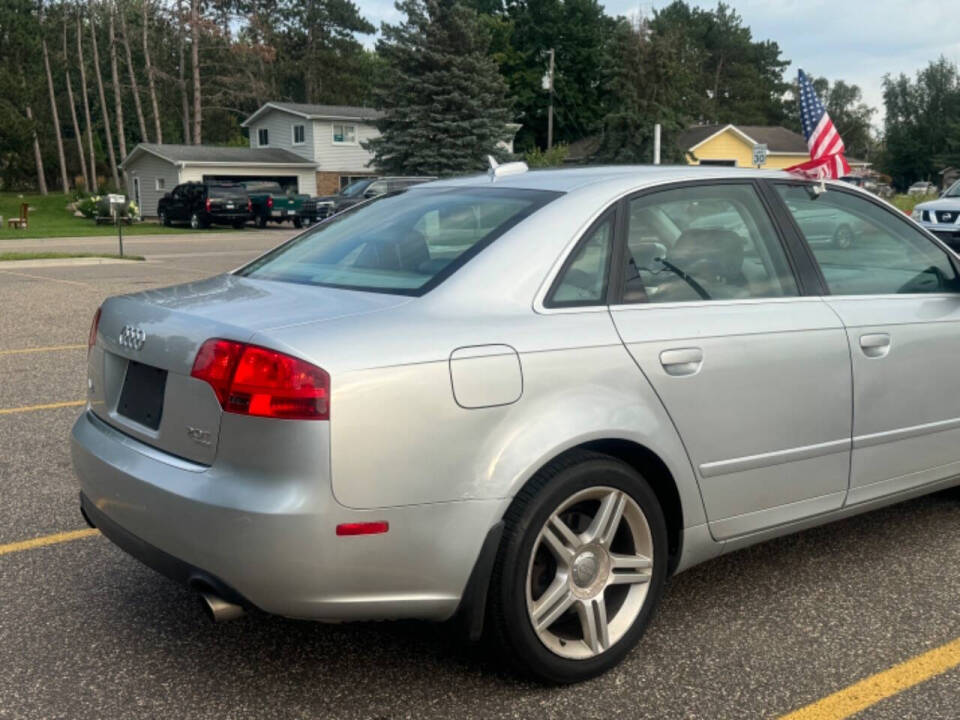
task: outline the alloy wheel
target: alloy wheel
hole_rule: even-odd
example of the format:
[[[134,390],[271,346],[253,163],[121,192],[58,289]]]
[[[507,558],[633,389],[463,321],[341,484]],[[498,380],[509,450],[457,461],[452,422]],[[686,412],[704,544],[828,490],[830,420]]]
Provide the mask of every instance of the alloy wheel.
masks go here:
[[[538,638],[550,651],[564,658],[582,660],[597,656],[616,644],[634,623],[643,608],[653,573],[653,538],[647,519],[637,503],[624,491],[606,486],[594,486],[574,493],[558,506],[543,525],[533,545],[525,585],[528,618]]]
[[[846,225],[842,225],[835,230],[834,237],[834,242],[839,249],[848,249],[853,245],[854,237],[852,229]]]

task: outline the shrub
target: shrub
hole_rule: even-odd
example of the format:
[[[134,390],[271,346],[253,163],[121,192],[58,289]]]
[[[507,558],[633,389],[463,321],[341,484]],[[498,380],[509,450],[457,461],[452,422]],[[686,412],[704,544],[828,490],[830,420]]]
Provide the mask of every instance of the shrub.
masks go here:
[[[84,216],[82,217],[93,219],[97,214],[97,205],[100,198],[99,196],[87,196],[80,199],[76,202],[76,209]]]
[[[528,166],[532,168],[557,167],[561,166],[566,158],[568,153],[568,146],[564,144],[557,144],[549,150],[544,151],[537,147],[525,154],[524,159]]]

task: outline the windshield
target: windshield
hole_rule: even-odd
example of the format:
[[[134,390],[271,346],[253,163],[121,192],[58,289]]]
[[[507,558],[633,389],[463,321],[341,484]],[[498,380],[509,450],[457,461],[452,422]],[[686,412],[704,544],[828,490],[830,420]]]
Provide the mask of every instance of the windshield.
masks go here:
[[[410,190],[383,196],[336,216],[238,271],[239,275],[255,278],[352,289],[412,295],[420,295],[440,282],[497,237],[560,194],[555,192],[492,188],[457,188],[453,189]]]
[[[949,188],[944,195],[946,197],[960,197],[960,181],[958,181]]]
[[[359,195],[374,181],[374,178],[355,181],[346,186],[340,193],[341,196],[347,197],[351,197]]]

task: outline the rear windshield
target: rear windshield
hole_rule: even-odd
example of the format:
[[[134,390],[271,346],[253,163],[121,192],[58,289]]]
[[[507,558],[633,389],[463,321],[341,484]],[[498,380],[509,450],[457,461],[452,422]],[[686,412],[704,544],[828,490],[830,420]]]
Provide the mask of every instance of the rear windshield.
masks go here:
[[[208,196],[212,198],[234,199],[247,198],[247,190],[242,186],[223,186],[211,185],[208,190]]]
[[[411,295],[420,295],[438,284],[494,239],[560,194],[555,192],[492,188],[456,188],[452,189],[409,190],[380,197],[334,217],[238,271],[240,275],[256,278],[351,289]]]
[[[247,191],[252,192],[276,194],[283,194],[284,192],[280,185],[275,182],[248,182],[243,184]]]

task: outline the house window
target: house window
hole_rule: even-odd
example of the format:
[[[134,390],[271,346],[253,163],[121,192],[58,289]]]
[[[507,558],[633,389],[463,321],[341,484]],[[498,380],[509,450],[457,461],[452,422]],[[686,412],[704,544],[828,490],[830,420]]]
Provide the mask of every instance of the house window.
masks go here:
[[[333,124],[333,144],[356,144],[356,125]]]
[[[301,124],[293,126],[293,145],[300,145],[304,144],[305,140],[305,126]]]
[[[165,178],[157,177],[155,180],[155,191],[161,191],[165,190]]]
[[[267,128],[259,128],[258,131],[258,146],[264,147],[269,145],[269,136]]]

